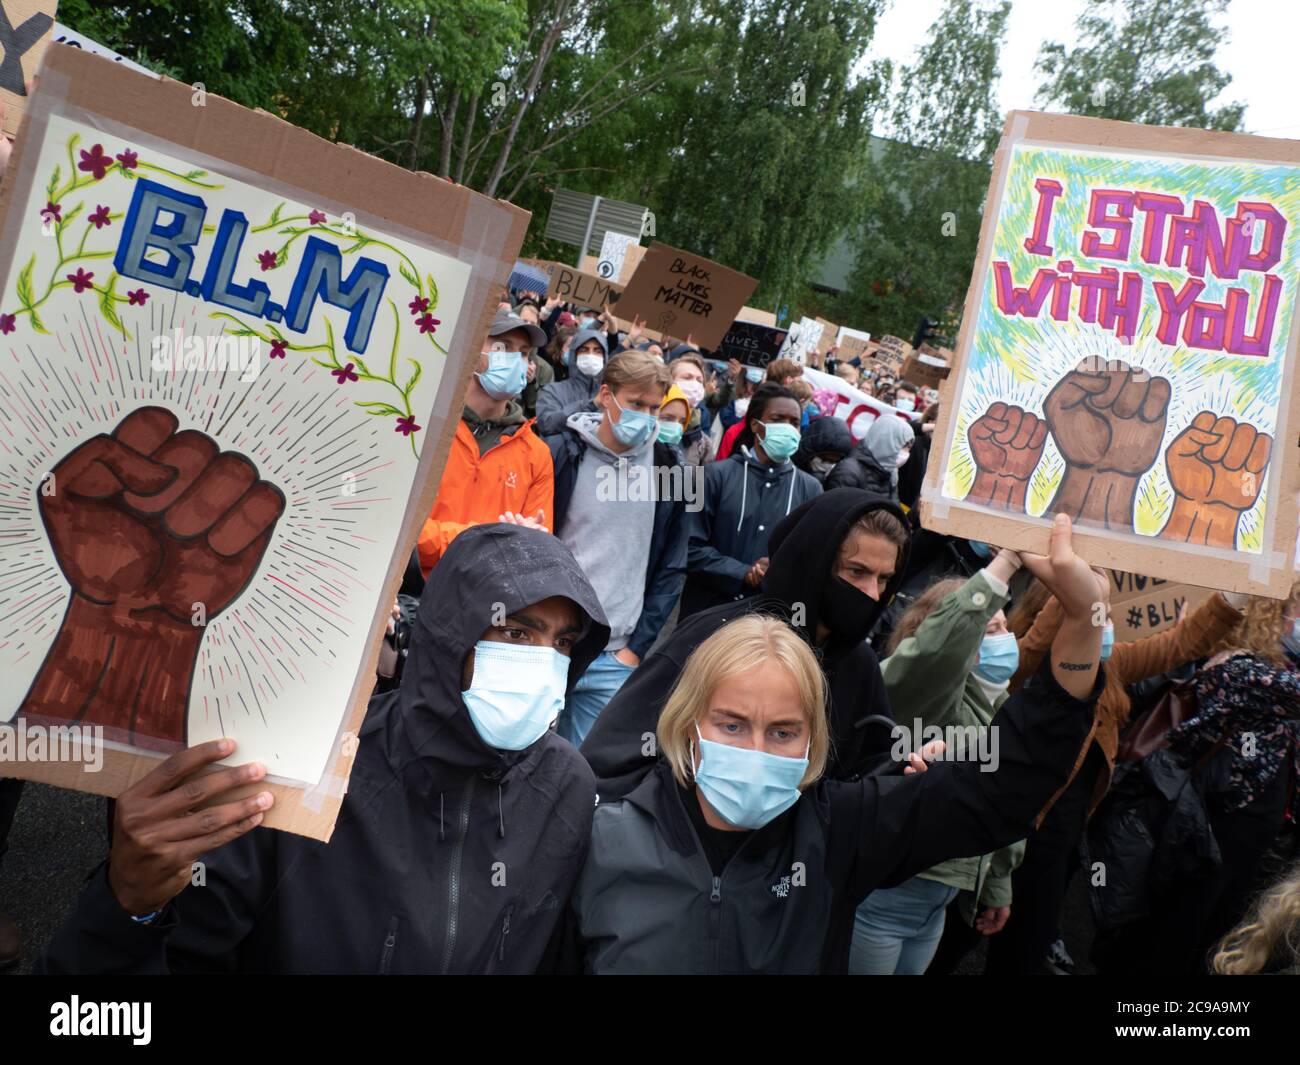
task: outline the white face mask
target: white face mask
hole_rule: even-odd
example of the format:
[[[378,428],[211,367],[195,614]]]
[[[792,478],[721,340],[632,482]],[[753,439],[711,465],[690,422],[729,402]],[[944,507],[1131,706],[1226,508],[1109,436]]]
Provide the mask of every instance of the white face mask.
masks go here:
[[[910,448],[901,451],[897,459],[897,466],[900,468],[906,464],[910,457],[911,452]]]
[[[604,367],[604,361],[602,356],[593,354],[579,354],[576,360],[577,368],[579,372],[587,376],[595,377],[601,373]]]
[[[828,474],[837,464],[836,462],[815,457],[809,461],[810,468],[815,472],[822,474]]]
[[[692,380],[681,380],[676,382],[678,387],[687,398],[692,408],[698,407],[705,397],[705,386],[700,382]]]
[[[742,398],[734,401],[735,413],[739,416],[743,417],[747,411],[749,404],[749,398]]]

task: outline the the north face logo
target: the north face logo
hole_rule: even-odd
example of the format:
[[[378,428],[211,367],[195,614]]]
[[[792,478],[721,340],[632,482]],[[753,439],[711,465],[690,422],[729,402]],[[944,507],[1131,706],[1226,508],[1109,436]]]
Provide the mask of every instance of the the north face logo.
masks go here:
[[[791,889],[791,877],[787,875],[781,877],[779,881],[771,885],[769,889],[775,897],[782,898],[788,897]]]

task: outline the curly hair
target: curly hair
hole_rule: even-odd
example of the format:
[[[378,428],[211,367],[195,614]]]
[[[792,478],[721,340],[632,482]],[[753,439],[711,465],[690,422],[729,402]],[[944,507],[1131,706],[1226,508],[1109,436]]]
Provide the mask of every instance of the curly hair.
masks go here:
[[[1213,970],[1222,975],[1251,975],[1278,968],[1287,968],[1300,962],[1300,862],[1270,889],[1260,895],[1247,918],[1223,938],[1213,959]]]
[[[1288,610],[1300,602],[1300,580],[1293,582],[1288,599],[1274,599],[1252,596],[1241,609],[1242,619],[1211,650],[1210,657],[1225,651],[1246,651],[1278,668],[1285,668],[1289,662],[1283,652],[1281,641],[1288,629],[1285,619]]]

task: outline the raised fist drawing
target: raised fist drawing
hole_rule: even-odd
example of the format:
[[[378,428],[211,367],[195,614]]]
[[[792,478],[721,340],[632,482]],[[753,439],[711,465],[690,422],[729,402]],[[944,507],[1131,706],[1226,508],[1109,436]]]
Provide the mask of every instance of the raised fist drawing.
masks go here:
[[[282,491],[259,478],[255,465],[243,455],[221,451],[215,440],[196,430],[176,431],[178,419],[167,409],[145,406],[124,417],[111,435],[102,434],[79,445],[56,465],[40,491],[39,508],[56,558],[73,591],[59,632],[19,711],[29,717],[59,719],[120,730],[115,737],[139,746],[166,747],[185,742],[189,689],[205,626],[238,597],[254,575],[286,503]]]
[[[1047,425],[1034,414],[1016,406],[995,401],[968,429],[968,441],[977,469],[975,480],[966,498],[968,502],[1023,511],[1028,483],[1041,457],[1046,438]]]
[[[1166,452],[1166,467],[1176,497],[1169,519],[1160,535],[1165,538],[1229,548],[1235,547],[1237,526],[1242,513],[1255,505],[1263,485],[1263,474],[1270,459],[1272,438],[1245,422],[1239,423],[1229,416],[1218,417],[1209,410],[1198,413],[1189,426],[1172,442]]]
[[[1048,512],[1068,514],[1076,523],[1082,521],[1110,528],[1131,530],[1138,480],[1154,464],[1163,439],[1171,390],[1168,381],[1114,359],[1103,365],[1099,359],[1086,359],[1057,383],[1044,401],[1045,419],[1067,467]]]

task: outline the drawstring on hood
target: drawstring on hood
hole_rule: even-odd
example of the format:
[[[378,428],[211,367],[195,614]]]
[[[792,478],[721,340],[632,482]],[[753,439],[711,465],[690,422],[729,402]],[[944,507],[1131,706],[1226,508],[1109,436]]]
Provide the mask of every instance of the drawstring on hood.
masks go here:
[[[768,467],[759,461],[749,447],[742,447],[741,450],[746,461],[746,467],[742,482],[742,497],[739,512],[740,516],[736,528],[737,533],[742,528],[745,517],[749,471],[751,465],[763,470],[772,469],[778,469],[782,467]],[[785,511],[787,517],[791,512],[794,490],[797,479],[791,467],[789,474],[790,483]],[[789,465],[791,460],[787,460],[782,466]]]

